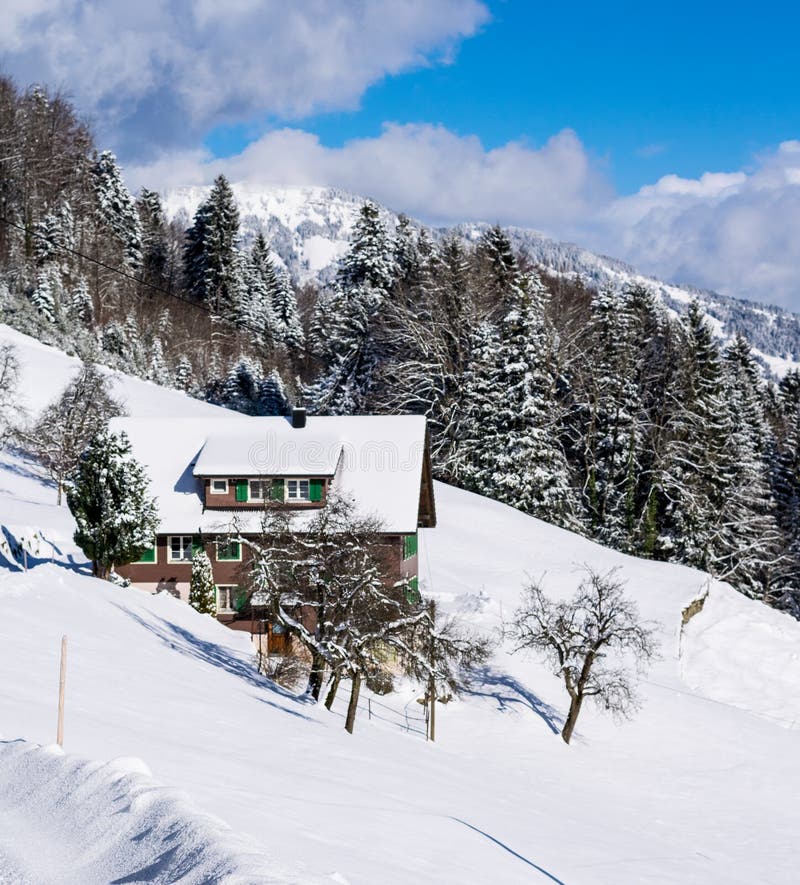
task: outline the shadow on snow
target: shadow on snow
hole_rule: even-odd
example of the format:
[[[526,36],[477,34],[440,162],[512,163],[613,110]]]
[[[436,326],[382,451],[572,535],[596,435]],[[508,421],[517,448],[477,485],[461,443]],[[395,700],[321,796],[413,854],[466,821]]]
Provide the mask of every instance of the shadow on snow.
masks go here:
[[[563,718],[556,709],[543,701],[512,676],[489,667],[483,667],[476,671],[472,685],[466,689],[466,694],[476,697],[488,698],[496,701],[499,710],[503,712],[512,709],[514,705],[522,705],[537,714],[554,734],[558,734],[563,724]]]
[[[114,603],[122,612],[154,635],[166,645],[179,653],[219,668],[258,689],[266,689],[286,701],[299,705],[304,703],[304,698],[288,691],[259,673],[245,660],[232,653],[225,647],[211,641],[202,639],[186,629],[158,616],[153,616],[153,620],[147,620],[121,603]],[[258,700],[291,715],[314,722],[316,720],[297,710],[259,695]]]

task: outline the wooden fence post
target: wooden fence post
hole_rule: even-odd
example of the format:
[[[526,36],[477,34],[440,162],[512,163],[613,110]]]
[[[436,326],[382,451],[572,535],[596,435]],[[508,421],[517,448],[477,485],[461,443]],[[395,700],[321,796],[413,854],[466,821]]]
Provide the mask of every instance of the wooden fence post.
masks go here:
[[[67,636],[63,635],[61,643],[60,674],[59,679],[58,717],[57,728],[57,742],[59,746],[63,747],[63,732],[64,710],[65,685],[66,671],[67,645]]]

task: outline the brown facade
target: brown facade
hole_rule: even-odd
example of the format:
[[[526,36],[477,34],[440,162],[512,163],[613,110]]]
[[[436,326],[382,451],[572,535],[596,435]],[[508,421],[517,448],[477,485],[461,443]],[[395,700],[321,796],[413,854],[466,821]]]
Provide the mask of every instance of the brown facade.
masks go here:
[[[117,572],[133,584],[154,593],[165,591],[188,602],[191,573],[191,561],[177,562],[170,561],[170,535],[158,535],[156,541],[156,562],[141,562],[118,567]],[[210,559],[215,583],[218,588],[234,588],[246,585],[248,564],[251,558],[249,550],[245,545],[240,545],[241,560],[237,561],[220,559],[217,539],[204,537],[201,542],[195,539],[195,547],[201,546]],[[387,584],[393,584],[401,580],[417,578],[417,554],[404,558],[404,535],[386,534],[381,538],[379,554],[384,566]],[[252,613],[248,605],[241,614],[231,607],[218,611],[218,619],[233,626],[232,622],[242,620],[250,622]]]
[[[271,500],[266,502],[261,500],[236,501],[236,483],[243,482],[256,481],[270,483],[274,480],[285,480],[285,477],[261,476],[237,477],[219,476],[221,477],[203,477],[204,493],[203,499],[205,509],[238,509],[247,510],[262,509],[266,503],[273,505],[278,502]],[[305,501],[293,500],[284,504],[293,509],[313,509],[323,507],[326,501],[329,479],[325,477],[301,477],[321,483],[321,501]],[[212,484],[213,480],[223,480],[227,482],[228,490],[224,493],[212,491]]]

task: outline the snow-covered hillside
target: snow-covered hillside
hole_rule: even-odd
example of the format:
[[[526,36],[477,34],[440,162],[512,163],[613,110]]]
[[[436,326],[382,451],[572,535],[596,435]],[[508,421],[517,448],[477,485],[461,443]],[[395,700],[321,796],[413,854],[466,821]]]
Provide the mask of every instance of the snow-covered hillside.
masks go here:
[[[119,589],[83,574],[81,555],[70,541],[71,519],[28,463],[7,453],[0,459],[0,524],[13,542],[39,532],[26,574],[9,548],[0,563],[0,833],[0,882],[163,882],[514,883],[794,883],[797,877],[794,845],[799,824],[797,751],[800,728],[800,624],[686,568],[632,559],[485,499],[438,484],[436,489],[439,526],[422,532],[421,571],[426,590],[481,629],[491,631],[513,612],[526,574],[541,577],[552,594],[571,593],[581,562],[603,569],[618,564],[645,617],[658,621],[662,655],[642,685],[643,709],[631,723],[618,724],[586,709],[570,747],[556,734],[567,705],[560,683],[536,660],[510,656],[501,648],[469,694],[439,709],[434,746],[388,721],[360,717],[352,737],[343,732],[341,715],[313,707],[257,676],[250,667],[249,641],[168,596]],[[0,326],[0,341],[13,338],[20,348],[28,407],[36,410],[61,387],[75,364],[63,355]],[[202,414],[212,408],[137,380],[117,378],[131,414]],[[64,757],[54,750],[59,645],[63,633],[70,637]],[[381,701],[396,710],[419,711],[413,685]],[[681,632],[681,611],[707,589],[705,605]]]
[[[773,306],[757,304],[686,286],[675,285],[646,276],[622,261],[598,255],[571,243],[555,241],[536,231],[522,228],[509,228],[512,242],[534,261],[558,274],[580,277],[596,285],[636,283],[650,287],[671,310],[682,314],[693,297],[702,302],[720,337],[728,341],[738,332],[744,333],[769,371],[781,377],[789,368],[800,367],[800,316]],[[260,231],[297,281],[328,280],[333,276],[336,261],[346,252],[357,214],[365,198],[332,188],[312,187],[277,187],[255,190],[245,184],[232,184],[240,210],[242,229],[247,241]],[[170,217],[182,214],[186,225],[209,191],[209,187],[184,187],[165,193],[165,210]],[[452,229],[465,240],[476,240],[486,228],[487,224],[463,224]],[[380,213],[392,229],[397,221],[397,214],[383,206]],[[448,230],[432,230],[433,236],[443,236]]]

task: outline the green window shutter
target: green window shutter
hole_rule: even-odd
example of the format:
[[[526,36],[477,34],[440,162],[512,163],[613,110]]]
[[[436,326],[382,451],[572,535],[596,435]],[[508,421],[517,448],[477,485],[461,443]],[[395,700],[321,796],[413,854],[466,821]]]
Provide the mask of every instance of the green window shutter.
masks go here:
[[[217,549],[217,557],[218,561],[231,560],[238,561],[240,557],[240,546],[239,542],[219,542]]]
[[[416,534],[404,536],[404,550],[403,555],[404,559],[407,559],[417,555],[418,549],[418,539]]]
[[[284,502],[284,479],[273,479],[271,488],[270,497],[271,501]]]
[[[236,502],[248,502],[248,482],[245,480],[237,480],[235,486],[235,498]]]
[[[245,589],[237,587],[231,591],[232,601],[232,606],[236,612],[240,612],[247,606],[248,600],[248,595]]]
[[[323,483],[321,479],[311,479],[309,482],[309,498],[311,502],[321,502],[322,498],[322,493]]]
[[[147,549],[142,553],[137,561],[140,563],[154,563],[156,560],[156,552],[155,541],[153,546]]]
[[[193,557],[199,553],[204,551],[204,544],[199,536],[193,536],[192,538],[191,549]]]
[[[406,584],[405,595],[406,600],[408,603],[413,605],[421,602],[421,595],[419,591],[419,584],[418,577],[414,576],[414,577],[409,578]]]

